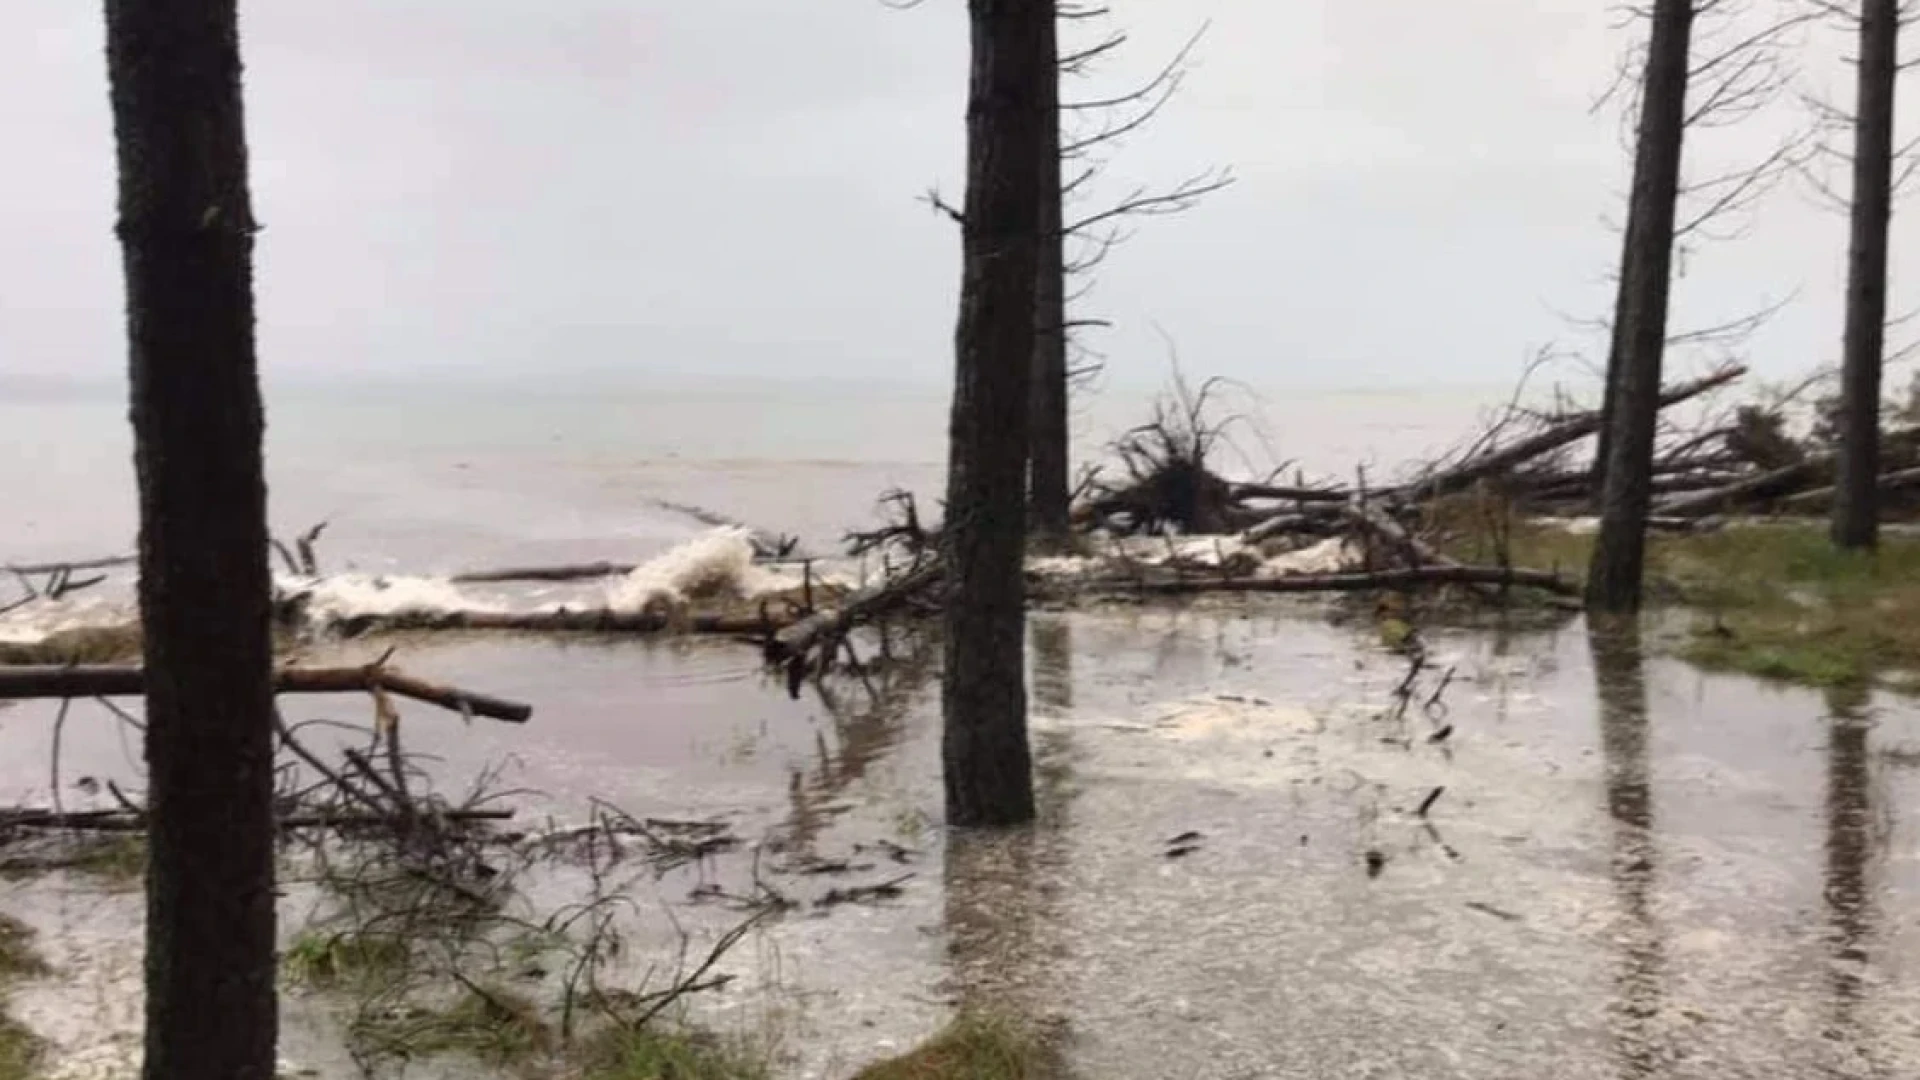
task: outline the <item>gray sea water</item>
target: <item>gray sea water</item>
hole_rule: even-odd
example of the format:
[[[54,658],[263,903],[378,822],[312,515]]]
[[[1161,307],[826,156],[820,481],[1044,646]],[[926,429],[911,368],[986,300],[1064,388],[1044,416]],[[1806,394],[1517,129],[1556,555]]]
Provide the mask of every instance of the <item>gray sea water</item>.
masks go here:
[[[829,550],[847,528],[870,521],[878,495],[895,486],[917,492],[929,508],[943,485],[948,395],[942,387],[796,379],[661,378],[617,380],[527,376],[516,381],[267,387],[271,527],[282,536],[330,522],[321,550],[330,568],[432,572],[495,564],[643,556],[706,527],[674,506],[693,506]],[[131,549],[136,529],[131,439],[121,387],[37,388],[0,398],[0,562],[82,558]],[[1381,476],[1469,434],[1481,411],[1504,400],[1501,388],[1390,393],[1294,393],[1281,388],[1235,387],[1220,392],[1217,417],[1238,416],[1220,466],[1251,475],[1288,463],[1311,474],[1351,477],[1357,465]],[[1084,393],[1075,407],[1080,461],[1100,462],[1102,446],[1150,414],[1156,391],[1107,388]]]

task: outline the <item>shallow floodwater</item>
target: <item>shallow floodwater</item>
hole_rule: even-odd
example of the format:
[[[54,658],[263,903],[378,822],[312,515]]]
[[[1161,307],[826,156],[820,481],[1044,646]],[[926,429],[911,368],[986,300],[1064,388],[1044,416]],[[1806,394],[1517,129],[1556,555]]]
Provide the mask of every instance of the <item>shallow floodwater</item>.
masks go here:
[[[523,816],[577,819],[593,796],[643,815],[724,818],[746,844],[699,866],[633,878],[635,954],[665,955],[683,926],[698,946],[741,917],[698,891],[748,892],[756,875],[802,905],[754,934],[722,965],[742,978],[698,1004],[706,1022],[774,1041],[791,1076],[837,1076],[926,1036],[960,1003],[999,1005],[1046,1019],[1085,1077],[1899,1077],[1920,1074],[1920,847],[1908,808],[1920,806],[1920,711],[1898,700],[1777,689],[1700,672],[1586,629],[1429,632],[1431,666],[1393,708],[1409,662],[1313,606],[1276,603],[1169,610],[1122,608],[1034,616],[1030,651],[1041,822],[1019,834],[945,838],[939,823],[937,687],[927,657],[902,656],[871,691],[853,679],[791,701],[742,645],[502,638],[406,640],[398,660],[412,671],[536,703],[526,728],[408,711],[412,747],[440,755],[449,786],[487,762],[511,758]],[[76,1049],[137,1022],[137,927],[79,964],[121,976],[22,992],[16,1004],[30,1019],[73,1013],[62,1042]],[[0,711],[0,800],[45,799],[51,710],[35,705]],[[65,776],[126,775],[129,765],[106,715],[76,706],[65,730]],[[72,883],[0,884],[0,906],[23,913],[58,941],[87,933]],[[340,1062],[322,1049],[326,1002],[305,1000],[290,1007],[289,1063],[331,1074]],[[827,891],[906,875],[897,898],[820,907]],[[843,875],[802,874],[808,856],[850,863]],[[308,711],[364,711],[348,697]]]

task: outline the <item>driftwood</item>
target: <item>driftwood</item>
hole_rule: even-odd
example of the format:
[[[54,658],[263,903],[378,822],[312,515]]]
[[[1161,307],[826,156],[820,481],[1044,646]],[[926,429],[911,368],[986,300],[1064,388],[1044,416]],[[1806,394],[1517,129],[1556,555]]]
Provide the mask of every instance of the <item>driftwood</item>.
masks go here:
[[[467,714],[518,723],[530,719],[531,705],[433,684],[383,666],[327,668],[281,668],[274,673],[276,692],[314,694],[373,692],[380,691]],[[146,672],[139,665],[0,666],[0,700],[133,696],[146,692]]]
[[[1908,489],[1920,485],[1920,468],[1909,468],[1880,475],[1877,481],[1877,489],[1883,493]],[[1785,496],[1781,501],[1783,505],[1799,508],[1817,506],[1831,499],[1835,490],[1834,486],[1828,485]]]
[[[339,621],[336,626],[349,637],[374,631],[430,630],[447,631],[461,630],[480,631],[646,633],[677,632],[747,635],[761,634],[791,624],[793,617],[770,612],[763,616],[714,613],[671,614],[659,611],[621,612],[604,609],[565,610],[525,612],[452,612],[350,617]]]
[[[768,643],[767,652],[770,661],[779,662],[803,656],[817,644],[839,638],[859,622],[904,606],[911,598],[941,581],[945,573],[944,561],[936,557],[925,561],[916,568],[857,594],[837,608],[822,610],[799,620],[776,633]]]
[[[1580,586],[1554,573],[1530,569],[1452,565],[1334,574],[1308,574],[1267,578],[1236,578],[1114,579],[1100,584],[1112,589],[1159,595],[1193,595],[1205,593],[1286,593],[1340,592],[1400,589],[1425,585],[1482,585],[1515,586],[1537,589],[1560,596],[1579,597]]]
[[[1279,500],[1306,503],[1343,503],[1349,501],[1349,494],[1336,488],[1322,487],[1277,486],[1264,484],[1239,483],[1230,486],[1230,498],[1239,501],[1251,499]]]
[[[604,562],[554,566],[515,567],[458,573],[452,576],[449,581],[459,584],[497,583],[523,581],[532,582],[557,582],[598,579],[630,574],[638,565]]]
[[[1653,506],[1653,513],[1666,517],[1686,517],[1701,516],[1724,510],[1743,502],[1782,495],[1811,480],[1830,473],[1832,468],[1832,456],[1820,456],[1750,476],[1723,486],[1661,500]]]
[[[60,811],[36,808],[0,808],[0,833],[14,829],[52,830],[82,832],[144,832],[148,826],[144,808],[86,811]],[[392,826],[392,815],[368,813],[321,813],[300,811],[279,816],[276,823],[282,830],[307,829],[349,830],[360,828]],[[427,812],[439,820],[455,823],[493,822],[511,820],[515,813],[508,809],[444,809]]]
[[[1465,490],[1482,480],[1510,472],[1518,466],[1594,434],[1600,429],[1601,415],[1596,411],[1578,413],[1560,420],[1541,432],[1500,449],[1488,451],[1413,484],[1406,493],[1416,500],[1431,499]],[[1659,407],[1663,409],[1686,401],[1736,380],[1747,372],[1743,366],[1733,365],[1699,379],[1666,389],[1660,396]]]

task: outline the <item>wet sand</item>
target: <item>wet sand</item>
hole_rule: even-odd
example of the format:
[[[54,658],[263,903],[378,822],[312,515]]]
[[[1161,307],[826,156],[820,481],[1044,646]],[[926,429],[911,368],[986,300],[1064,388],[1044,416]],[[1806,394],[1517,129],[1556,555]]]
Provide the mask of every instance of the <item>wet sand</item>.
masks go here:
[[[1030,648],[1042,822],[1018,835],[944,837],[939,818],[937,688],[922,664],[870,693],[856,681],[791,702],[741,645],[479,638],[406,641],[400,660],[409,670],[537,704],[524,729],[410,710],[411,746],[439,754],[450,779],[511,756],[510,782],[547,793],[520,800],[524,815],[576,819],[592,796],[642,815],[724,817],[748,845],[700,866],[633,877],[635,956],[672,946],[677,922],[702,943],[741,917],[723,905],[689,901],[702,883],[747,892],[754,869],[809,906],[832,888],[915,874],[892,901],[796,910],[765,926],[727,961],[740,980],[697,1005],[706,1023],[778,1041],[788,1075],[833,1077],[930,1034],[957,1002],[990,1003],[1049,1019],[1086,1077],[1900,1077],[1920,1072],[1920,841],[1904,810],[1920,804],[1920,711],[1901,701],[1769,688],[1742,678],[1710,676],[1583,629],[1428,633],[1433,662],[1400,718],[1390,708],[1408,662],[1308,605],[1281,602],[1175,610],[1125,609],[1035,615]],[[80,1009],[68,1045],[137,1023],[137,899],[95,897],[72,881],[0,882],[0,906],[40,926],[69,984],[22,990],[15,1003],[29,1020]],[[0,801],[46,798],[49,707],[0,709]],[[126,776],[129,764],[105,715],[77,706],[65,733],[64,776]],[[302,998],[289,1006],[289,1060],[331,1076],[341,1063],[321,1049],[328,1002]],[[845,876],[794,873],[807,854],[855,863]],[[364,713],[351,698],[298,705],[307,715]],[[882,840],[913,850],[904,864],[872,847]],[[1431,710],[1425,704],[1450,667],[1456,673]]]

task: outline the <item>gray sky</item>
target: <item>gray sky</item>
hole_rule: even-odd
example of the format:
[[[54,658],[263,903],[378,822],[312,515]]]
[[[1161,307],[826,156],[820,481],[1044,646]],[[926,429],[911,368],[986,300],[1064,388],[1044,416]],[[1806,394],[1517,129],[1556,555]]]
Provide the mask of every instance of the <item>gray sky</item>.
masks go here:
[[[961,0],[895,12],[875,0],[242,0],[248,110],[260,243],[257,268],[263,359],[273,377],[596,370],[947,379],[959,237],[917,198],[930,187],[960,193],[966,34]],[[1189,372],[1230,374],[1267,386],[1407,387],[1508,381],[1530,351],[1555,340],[1594,350],[1562,317],[1603,312],[1625,161],[1617,115],[1589,110],[1627,39],[1593,0],[1114,0],[1133,43],[1086,91],[1106,93],[1157,67],[1202,19],[1213,23],[1180,99],[1115,157],[1106,192],[1231,164],[1240,182],[1188,216],[1150,221],[1111,260],[1084,312],[1120,323],[1098,339],[1118,382],[1157,381],[1167,362],[1156,325],[1174,338]],[[63,0],[9,0],[0,7],[0,125],[11,147],[0,193],[0,374],[116,375],[124,356],[100,5]],[[1687,260],[1676,327],[1720,320],[1799,290],[1799,299],[1750,344],[1763,373],[1786,377],[1834,355],[1845,222],[1795,189],[1773,197],[1746,238]],[[1765,124],[1700,139],[1692,161],[1739,160],[1774,137]],[[1844,91],[1845,81],[1820,62],[1811,85]]]

